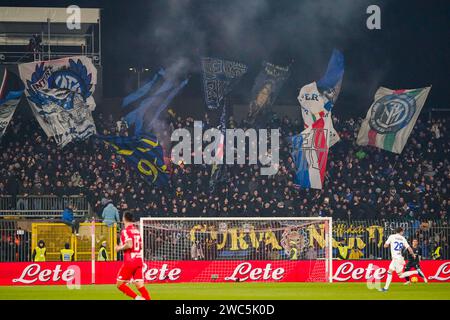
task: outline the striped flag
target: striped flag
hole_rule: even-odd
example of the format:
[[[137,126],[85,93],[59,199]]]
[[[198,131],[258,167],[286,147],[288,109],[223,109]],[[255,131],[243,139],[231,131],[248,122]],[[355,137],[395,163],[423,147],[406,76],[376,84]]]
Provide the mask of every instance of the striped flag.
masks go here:
[[[377,91],[375,95],[374,101],[367,113],[366,117],[363,121],[357,139],[357,144],[363,146],[368,145],[373,146],[395,153],[401,153],[421,111],[432,86],[423,88],[392,90],[381,86]]]
[[[329,131],[331,123],[330,117],[325,117],[318,120],[299,134],[291,138],[292,148],[292,155],[296,168],[296,173],[294,179],[295,184],[301,187],[305,188],[322,189],[325,175],[329,148]]]

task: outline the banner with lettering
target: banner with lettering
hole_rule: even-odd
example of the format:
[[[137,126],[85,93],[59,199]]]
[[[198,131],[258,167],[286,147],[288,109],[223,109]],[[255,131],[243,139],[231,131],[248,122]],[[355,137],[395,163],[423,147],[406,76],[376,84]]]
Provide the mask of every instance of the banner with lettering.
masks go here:
[[[302,87],[297,98],[300,104],[302,116],[305,128],[312,126],[314,122],[323,117],[327,116],[331,117],[331,112],[338,97],[341,89],[344,72],[344,55],[339,51],[334,49],[331,57],[329,61],[327,69],[323,77],[316,82],[313,82]],[[334,128],[332,121],[330,127],[330,147],[339,141],[340,137]]]
[[[221,59],[208,57],[203,57],[201,60],[203,83],[203,87],[206,105],[208,109],[215,110],[224,107],[226,97],[230,92],[232,88],[242,77],[247,71],[248,67],[243,63]]]
[[[225,282],[310,282],[315,263],[309,260],[290,261],[288,265],[286,261],[274,260],[256,260],[224,261],[216,260],[192,261],[148,261],[144,267],[144,281],[150,283]],[[0,263],[0,285],[8,286],[41,285],[65,285],[71,288],[92,283],[92,262],[19,262],[7,263]],[[385,282],[391,260],[333,260],[333,282],[369,282],[375,287],[377,283]],[[427,278],[429,282],[450,282],[450,260],[422,260],[421,269]],[[116,283],[117,274],[122,264],[119,260],[112,262],[95,262],[95,284],[112,284]],[[393,282],[405,282],[394,273]],[[423,281],[419,276],[418,278],[419,283]]]

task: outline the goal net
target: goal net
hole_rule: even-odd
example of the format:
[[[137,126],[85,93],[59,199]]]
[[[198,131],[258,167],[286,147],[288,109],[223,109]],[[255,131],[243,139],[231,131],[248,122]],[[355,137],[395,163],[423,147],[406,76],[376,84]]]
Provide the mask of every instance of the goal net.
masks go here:
[[[146,280],[153,281],[202,282],[253,281],[332,282],[332,239],[331,235],[332,223],[331,218],[171,218],[153,218],[147,217],[140,220],[140,226],[143,242],[143,257],[147,267]]]

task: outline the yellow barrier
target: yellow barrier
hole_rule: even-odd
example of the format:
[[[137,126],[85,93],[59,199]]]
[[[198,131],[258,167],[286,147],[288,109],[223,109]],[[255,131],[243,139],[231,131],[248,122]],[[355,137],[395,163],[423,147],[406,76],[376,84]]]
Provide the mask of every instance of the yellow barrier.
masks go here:
[[[39,240],[44,240],[46,247],[46,261],[60,261],[60,250],[64,248],[65,243],[70,243],[70,248],[74,250],[74,261],[90,261],[92,252],[92,223],[80,223],[79,236],[72,234],[72,228],[62,223],[32,223],[32,243],[31,252],[36,247]],[[108,242],[106,247],[109,260],[117,260],[117,255],[114,248],[117,243],[117,226],[108,227],[103,223],[95,223],[95,259],[97,260],[98,256],[98,252],[103,241]]]

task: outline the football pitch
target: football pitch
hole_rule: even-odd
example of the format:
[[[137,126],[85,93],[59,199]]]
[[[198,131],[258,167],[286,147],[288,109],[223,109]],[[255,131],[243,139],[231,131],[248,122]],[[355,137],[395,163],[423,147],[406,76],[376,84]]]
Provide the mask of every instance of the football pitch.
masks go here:
[[[375,289],[369,289],[365,283],[237,283],[185,283],[181,284],[158,284],[146,285],[153,299],[158,300],[274,300],[278,299],[295,300],[313,299],[322,300],[334,300],[338,299],[347,300],[416,300],[420,299],[431,300],[450,300],[450,283],[415,283],[405,287],[402,283],[392,283],[388,292],[380,292]],[[22,299],[41,300],[53,300],[125,300],[129,299],[118,290],[114,285],[85,285],[77,289],[69,289],[65,286],[42,286],[0,286],[0,300],[18,300]]]

